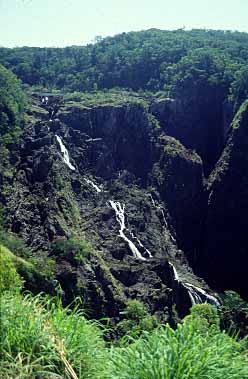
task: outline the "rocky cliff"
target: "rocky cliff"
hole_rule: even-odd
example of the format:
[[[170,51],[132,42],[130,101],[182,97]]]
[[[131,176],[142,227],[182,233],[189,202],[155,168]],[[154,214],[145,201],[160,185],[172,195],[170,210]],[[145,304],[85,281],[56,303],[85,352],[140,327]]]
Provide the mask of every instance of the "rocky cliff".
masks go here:
[[[209,195],[207,213],[202,244],[202,248],[199,254],[199,259],[201,270],[208,279],[209,283],[222,290],[226,288],[232,288],[239,292],[246,298],[248,298],[246,282],[247,264],[248,259],[247,236],[248,221],[247,220],[248,198],[247,192],[248,178],[248,102],[246,101],[240,108],[233,121],[226,146],[214,170],[209,177],[208,186]]]
[[[158,124],[162,122],[162,114],[140,102],[126,102],[86,106],[81,102],[67,101],[55,116],[49,119],[48,107],[35,103],[29,112],[24,131],[13,162],[14,174],[7,180],[3,180],[2,202],[4,206],[6,226],[8,230],[24,239],[36,255],[43,253],[55,259],[54,281],[62,287],[64,301],[68,303],[77,295],[82,296],[90,314],[95,317],[106,315],[118,319],[127,299],[137,298],[147,304],[150,311],[164,321],[169,320],[173,323],[178,316],[183,316],[193,302],[207,301],[218,305],[218,300],[205,282],[194,274],[192,270],[203,276],[216,289],[234,288],[245,291],[241,281],[234,285],[232,280],[227,280],[232,266],[232,253],[235,243],[243,266],[245,259],[245,210],[247,206],[245,191],[246,171],[245,154],[246,118],[244,110],[237,116],[225,150],[209,180],[208,189],[204,177],[202,160],[196,152],[186,147],[173,137],[165,134],[166,130]],[[75,246],[63,251],[57,248],[60,242],[82,240],[91,246],[88,254],[83,257],[79,256]],[[224,207],[226,194],[233,190],[237,209],[229,202],[228,207]],[[223,283],[219,271],[228,246],[228,263],[223,272]],[[243,269],[238,259],[235,267],[237,279]],[[224,169],[228,155],[232,162],[229,170]],[[222,223],[223,234],[216,227],[217,222]],[[235,233],[232,244],[229,237],[231,231]],[[243,215],[237,222],[239,212]],[[215,258],[217,263],[212,267]]]

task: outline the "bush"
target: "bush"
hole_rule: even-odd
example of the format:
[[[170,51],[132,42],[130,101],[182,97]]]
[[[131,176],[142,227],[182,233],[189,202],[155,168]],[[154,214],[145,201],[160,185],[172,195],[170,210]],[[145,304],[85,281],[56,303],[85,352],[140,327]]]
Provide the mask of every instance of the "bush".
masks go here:
[[[11,252],[5,247],[1,245],[0,246],[0,294],[1,294],[5,291],[18,291],[21,289],[23,282],[20,276],[17,272],[12,257]]]
[[[111,369],[110,379],[220,379],[248,379],[248,369],[247,359],[242,345],[224,333],[219,332],[213,333],[209,333],[207,329],[204,334],[198,332],[195,324],[199,324],[200,320],[207,320],[207,318],[195,317],[189,318],[183,324],[179,324],[175,331],[168,325],[156,329],[150,333],[146,333],[139,339],[127,347],[123,348],[111,348]]]
[[[13,253],[17,256],[25,258],[29,258],[32,254],[32,249],[28,247],[24,241],[13,233],[10,233],[3,230],[0,230],[0,243],[1,243],[5,246]]]
[[[2,285],[4,288],[4,282],[6,285],[6,290],[9,285],[11,288],[16,286],[20,289],[22,287],[27,290],[29,290],[37,294],[41,291],[46,291],[50,293],[54,293],[54,284],[52,280],[53,269],[54,267],[53,260],[50,264],[50,261],[44,261],[42,266],[37,265],[37,258],[32,261],[31,257],[27,260],[15,255],[7,248],[0,244],[1,260],[1,275]],[[17,279],[21,277],[21,286],[20,284],[20,280]]]
[[[129,300],[127,303],[126,309],[121,313],[124,317],[124,319],[118,323],[116,329],[118,336],[123,338],[119,342],[119,344],[125,344],[130,342],[133,338],[137,338],[145,331],[150,331],[158,326],[158,321],[156,317],[149,314],[145,306],[141,301],[135,300]]]
[[[183,321],[186,323],[192,323],[192,322],[199,332],[205,333],[206,331],[211,329],[211,331],[219,331],[220,321],[218,314],[217,309],[211,305],[207,303],[203,303],[205,304],[196,304],[191,307],[190,311],[190,315],[186,316]]]
[[[243,337],[248,335],[248,303],[243,300],[240,295],[233,291],[226,291],[221,297],[222,301],[221,316],[221,328],[227,330],[231,335],[238,333],[239,337]]]
[[[71,262],[73,264],[77,265],[84,262],[85,258],[93,251],[92,245],[88,242],[82,239],[76,237],[72,237],[66,240],[64,239],[57,240],[52,246],[53,252],[54,254],[64,258]]]

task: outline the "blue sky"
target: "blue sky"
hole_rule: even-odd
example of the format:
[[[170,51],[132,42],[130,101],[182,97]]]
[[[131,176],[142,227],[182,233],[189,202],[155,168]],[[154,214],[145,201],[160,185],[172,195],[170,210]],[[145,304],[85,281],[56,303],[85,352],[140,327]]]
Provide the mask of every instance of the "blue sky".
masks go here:
[[[55,46],[80,45],[92,42],[96,36],[111,36],[123,32],[148,29],[152,27],[169,30],[185,27],[186,29],[197,28],[237,30],[248,32],[248,0],[127,0],[121,1],[115,0],[0,0],[0,46],[12,47],[17,46]]]

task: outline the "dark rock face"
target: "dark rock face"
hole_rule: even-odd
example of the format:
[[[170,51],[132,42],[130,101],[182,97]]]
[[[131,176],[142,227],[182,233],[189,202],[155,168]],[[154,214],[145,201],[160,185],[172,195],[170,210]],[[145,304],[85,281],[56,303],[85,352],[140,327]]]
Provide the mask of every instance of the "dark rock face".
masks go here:
[[[222,289],[233,289],[241,293],[242,296],[248,299],[247,290],[247,276],[248,254],[247,236],[248,224],[247,218],[248,202],[248,108],[248,102],[246,101],[241,108],[235,118],[232,125],[232,131],[230,135],[226,146],[219,161],[209,179],[209,191],[208,212],[206,220],[206,226],[203,244],[203,251],[199,257],[202,272],[210,283],[217,288]]]
[[[124,169],[145,181],[151,168],[152,152],[152,140],[151,135],[152,127],[148,119],[147,114],[143,107],[138,104],[129,104],[131,105],[113,106],[108,105],[95,107],[90,109],[72,106],[63,111],[58,115],[61,122],[71,126],[71,137],[73,141],[78,140],[80,145],[85,144],[87,158],[86,162],[81,162],[79,168],[84,170],[90,167],[96,175],[101,176],[106,179],[110,179],[115,173]]]
[[[194,256],[200,245],[200,241],[201,237],[203,220],[206,212],[206,195],[203,185],[203,177],[202,162],[199,156],[194,152],[187,149],[174,138],[167,136],[161,136],[159,139],[157,162],[153,165],[152,175],[154,186],[158,189],[162,199],[166,204],[171,220],[171,224],[175,232],[178,245],[187,255],[188,259],[193,262],[195,257]]]
[[[226,136],[226,130],[229,125],[231,111],[226,103],[223,108],[221,101],[216,101],[213,94],[208,98],[205,97],[202,99],[198,97],[190,99],[185,98],[171,99],[162,99],[153,103],[151,107],[151,111],[159,121],[161,126],[166,134],[174,137],[180,141],[184,146],[190,149],[194,149],[201,157],[204,165],[204,172],[208,176],[220,156],[224,145]]]
[[[64,292],[64,300],[67,304],[77,295],[82,296],[93,317],[111,316],[116,320],[127,299],[136,298],[145,302],[152,313],[156,313],[162,321],[173,321],[174,317],[185,315],[191,303],[188,290],[176,280],[170,261],[177,267],[180,277],[200,287],[208,288],[192,272],[182,250],[186,253],[190,262],[194,260],[194,253],[199,247],[205,207],[205,194],[203,186],[202,161],[196,153],[187,149],[173,138],[161,134],[161,130],[154,128],[153,119],[146,109],[139,104],[108,105],[86,108],[79,104],[68,104],[56,115],[57,119],[45,121],[43,113],[36,109],[36,117],[40,116],[40,120],[31,123],[26,127],[20,147],[20,154],[11,186],[6,199],[6,221],[11,231],[21,236],[38,253],[42,249],[53,256],[53,243],[59,238],[65,239],[76,236],[91,242],[94,251],[82,262],[74,263],[67,257],[56,257],[56,277]],[[176,304],[177,316],[172,305]],[[122,216],[125,228],[121,227]]]

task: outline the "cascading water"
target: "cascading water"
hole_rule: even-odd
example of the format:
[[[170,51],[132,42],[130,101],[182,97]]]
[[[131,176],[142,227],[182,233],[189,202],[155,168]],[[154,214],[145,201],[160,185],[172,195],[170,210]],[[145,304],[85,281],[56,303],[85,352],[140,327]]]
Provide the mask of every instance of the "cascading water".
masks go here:
[[[130,230],[130,233],[133,239],[135,239],[138,243],[141,248],[144,249],[147,254],[149,258],[152,258],[152,256],[151,252],[147,249],[145,247],[139,239],[135,236],[134,235]]]
[[[216,306],[217,307],[221,306],[220,305],[219,301],[213,296],[208,294],[206,291],[201,288],[191,284],[192,283],[184,283],[188,288],[191,293],[197,294],[197,298],[198,297],[205,299],[205,301],[211,304]],[[204,300],[200,301],[203,302],[203,301]]]
[[[113,209],[115,210],[116,218],[120,226],[119,234],[128,244],[130,249],[135,257],[141,260],[145,261],[146,259],[140,252],[134,244],[124,233],[124,229],[126,229],[125,224],[125,214],[124,216],[125,205],[121,206],[120,202],[115,202],[110,200],[109,202]],[[60,148],[63,158],[63,160],[71,170],[75,170],[75,167],[71,164],[68,151],[63,143],[61,138],[57,135],[55,135],[56,138],[59,144]],[[87,184],[91,185],[96,191],[98,193],[102,192],[102,191],[99,186],[98,186],[92,181],[90,179],[84,178]],[[152,255],[148,249],[146,249],[139,239],[132,234],[133,238],[136,239],[140,247],[142,247],[151,259]]]
[[[69,154],[68,151],[64,145],[62,141],[61,137],[60,137],[57,135],[55,135],[56,138],[59,144],[63,159],[63,160],[66,164],[71,170],[75,170],[75,168],[70,162]]]
[[[151,199],[152,205],[160,212],[161,212],[164,225],[164,227],[168,229],[168,224],[166,220],[165,213],[163,208],[160,204],[156,204],[156,203],[151,193],[148,194],[148,195]],[[171,232],[170,231],[169,236],[172,242],[176,244],[176,240],[173,236]]]
[[[184,287],[187,291],[191,300],[193,306],[195,304],[200,304],[206,302],[207,302],[217,307],[221,306],[218,300],[218,299],[213,296],[208,294],[205,290],[190,283],[182,281],[179,276],[175,267],[170,261],[169,264],[172,267],[174,275],[174,279]]]
[[[86,178],[83,179],[88,183],[86,184],[89,184],[99,193],[102,191],[94,182]]]
[[[217,307],[221,306],[219,302],[214,296],[208,294],[205,290],[190,283],[182,281],[179,277],[176,269],[173,264],[169,262],[169,263],[173,270],[174,275],[174,279],[184,287],[187,291],[191,300],[192,304],[197,304],[205,302],[209,302]],[[133,242],[124,234],[124,230],[128,230],[125,225],[125,204],[121,205],[119,202],[115,202],[111,200],[109,202],[111,206],[115,211],[116,219],[120,226],[119,233],[120,237],[127,243],[134,257],[143,261],[146,261],[146,258],[142,256],[140,252]],[[66,164],[71,170],[75,170],[75,167],[71,164],[68,151],[63,143],[62,139],[57,134],[55,136],[59,144],[62,155],[63,160]],[[151,194],[147,195],[151,197],[152,205],[162,213],[163,222],[165,227],[168,227],[163,208],[159,205],[157,205]],[[145,248],[141,241],[131,232],[129,231],[132,238],[137,241],[139,245],[149,258],[152,258],[152,254],[149,250]],[[103,192],[102,191],[99,186],[98,186],[92,181],[90,179],[84,178],[87,184],[91,185],[97,193]],[[175,239],[171,235],[171,239],[175,242]]]
[[[134,257],[144,261],[146,261],[146,258],[142,256],[142,255],[131,240],[128,239],[124,233],[125,228],[126,230],[125,223],[125,204],[121,205],[119,202],[115,202],[111,200],[109,202],[111,206],[114,210],[116,215],[116,219],[120,226],[119,233],[120,237],[128,243],[129,247],[132,252]]]

